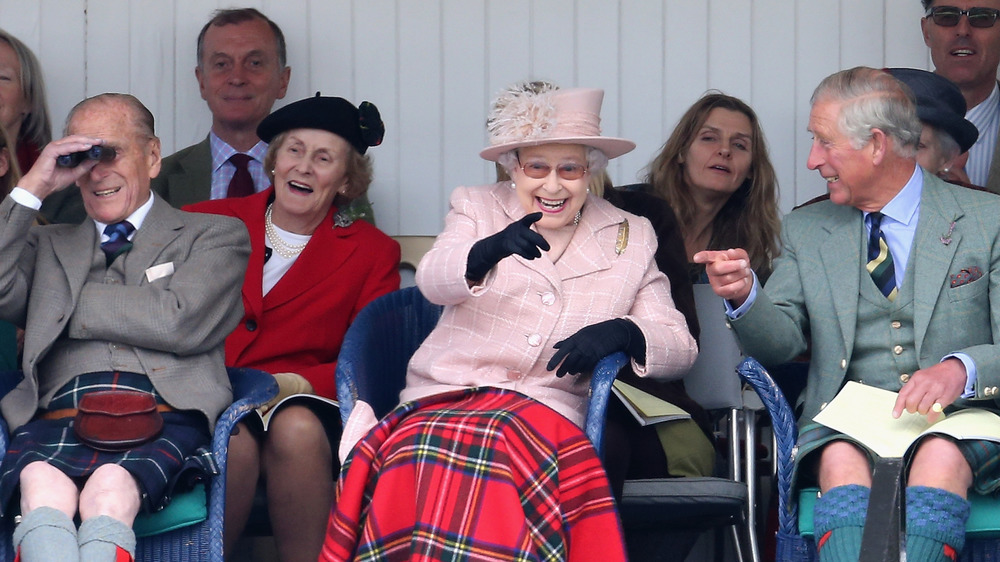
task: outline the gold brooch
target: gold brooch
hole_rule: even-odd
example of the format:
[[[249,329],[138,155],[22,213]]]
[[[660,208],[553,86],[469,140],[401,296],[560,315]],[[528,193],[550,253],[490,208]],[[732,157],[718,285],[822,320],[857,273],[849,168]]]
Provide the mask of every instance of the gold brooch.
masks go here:
[[[627,248],[629,236],[629,224],[627,219],[624,219],[619,225],[615,249],[616,255],[621,255],[625,250]]]

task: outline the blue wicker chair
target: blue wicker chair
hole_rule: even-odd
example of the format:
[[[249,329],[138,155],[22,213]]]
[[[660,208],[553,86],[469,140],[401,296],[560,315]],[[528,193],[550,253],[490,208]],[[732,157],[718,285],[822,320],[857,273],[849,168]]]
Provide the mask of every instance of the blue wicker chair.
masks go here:
[[[207,520],[151,536],[139,538],[136,553],[137,562],[161,560],[223,562],[223,520],[225,496],[226,464],[230,433],[237,422],[257,407],[265,403],[277,394],[277,385],[270,374],[251,369],[229,368],[228,372],[233,389],[234,401],[217,420],[212,443],[213,451],[221,473],[208,483]],[[12,525],[9,516],[4,524],[0,562],[6,562],[14,558],[11,541]],[[0,396],[10,390],[22,376],[20,371],[0,373]],[[7,423],[0,418],[0,454],[7,449],[9,436]]]
[[[777,482],[779,497],[776,560],[780,562],[811,562],[818,559],[812,531],[812,516],[811,501],[815,501],[816,491],[804,490],[797,493],[797,500],[793,499],[791,490],[792,454],[797,438],[797,428],[793,410],[777,385],[764,368],[755,359],[747,358],[738,368],[739,376],[757,391],[772,419],[776,442]],[[983,562],[1000,560],[1000,519],[997,515],[1000,505],[995,498],[972,496],[972,511],[967,528],[967,541],[959,560],[965,562]]]
[[[336,370],[337,387],[342,419],[345,423],[357,400],[362,400],[370,404],[378,417],[383,417],[398,404],[400,391],[405,385],[406,366],[410,358],[436,324],[443,308],[427,301],[416,287],[409,287],[383,296],[373,301],[360,312],[345,335]],[[624,353],[616,353],[603,358],[596,367],[591,380],[589,407],[585,430],[600,454],[608,399],[615,376],[627,360]]]

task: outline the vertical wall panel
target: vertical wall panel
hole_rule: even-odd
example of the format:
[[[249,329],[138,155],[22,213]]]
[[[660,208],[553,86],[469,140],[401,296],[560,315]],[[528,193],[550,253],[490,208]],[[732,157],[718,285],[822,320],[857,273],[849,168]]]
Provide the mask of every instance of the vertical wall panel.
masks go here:
[[[807,130],[810,107],[808,102],[815,87],[827,76],[842,68],[838,49],[833,47],[839,44],[840,32],[840,7],[834,2],[809,3],[810,9],[799,9],[796,13],[797,19],[796,26],[798,30],[795,49],[796,99],[801,101],[797,104],[795,129],[796,139],[796,176],[795,185],[796,203],[804,202],[826,191],[825,183],[816,171],[809,170],[805,167],[811,143],[811,137]]]
[[[441,170],[443,138],[442,123],[441,10],[439,2],[424,2],[419,5],[405,1],[399,3],[399,20],[408,24],[399,28],[399,90],[407,94],[399,96],[398,124],[400,148],[399,167],[400,171],[399,226],[401,232],[421,232],[440,228],[441,223],[432,213],[410,212],[427,204],[427,192],[433,193],[442,182]],[[411,170],[423,170],[418,174],[405,173]]]
[[[666,0],[665,19],[664,70],[664,120],[661,125],[664,140],[668,137],[684,111],[708,89],[714,87],[709,83],[708,62],[709,15],[707,2],[690,2],[686,0]],[[722,72],[721,68],[714,72]]]
[[[575,9],[577,22],[576,39],[576,82],[565,86],[591,87],[603,89],[605,93],[602,110],[601,126],[604,134],[612,136],[623,136],[621,119],[622,115],[620,85],[620,42],[619,7],[617,3],[600,0],[577,0]],[[614,183],[622,184],[622,160],[614,160],[609,165],[608,172]]]
[[[923,12],[920,2],[908,0],[885,0],[885,26],[884,35],[886,58],[886,65],[891,66],[930,69],[929,54],[923,46],[923,40],[920,23]]]
[[[795,153],[796,134],[801,134],[802,130],[796,130],[796,108],[799,102],[795,94],[795,9],[784,0],[754,0],[752,8],[752,59],[753,79],[750,98],[745,100],[753,107],[761,123],[768,144],[770,157],[778,178],[780,200],[782,209],[790,209],[795,203],[796,186],[795,181],[796,168],[804,167],[804,162],[797,161]],[[780,34],[773,30],[784,30]]]
[[[441,99],[443,124],[439,184],[422,180],[418,194],[422,199],[415,208],[425,211],[434,226],[433,233],[443,228],[443,217],[448,208],[448,198],[452,190],[459,185],[472,185],[487,181],[492,170],[478,157],[478,153],[485,145],[484,125],[488,102],[493,92],[487,90],[486,47],[486,8],[484,4],[462,0],[442,0],[442,86]],[[425,232],[405,231],[402,234],[424,234]]]
[[[883,0],[841,0],[840,19],[843,23],[840,29],[841,58],[840,64],[843,69],[864,65],[878,68],[885,66],[884,57],[885,53],[883,31],[885,25]]]
[[[135,22],[131,20],[128,0],[88,0],[87,7],[86,59],[88,76],[85,95],[90,96],[105,92],[129,92],[131,88],[131,40],[132,26]]]
[[[615,183],[626,184],[641,181],[642,171],[665,140],[669,132],[664,123],[663,113],[668,90],[665,86],[663,78],[665,44],[663,27],[664,13],[663,3],[643,0],[623,0],[621,4],[620,89],[621,136],[637,142],[637,149],[621,158]]]
[[[297,59],[297,67],[293,67],[292,74],[304,74],[309,82],[308,92],[320,91],[325,95],[342,97],[358,104],[361,100],[355,100],[354,82],[355,70],[353,12],[353,2],[349,0],[310,0],[307,27],[309,38],[308,62],[304,57]],[[381,107],[381,98],[372,92],[369,100]],[[378,48],[378,46],[363,41],[358,45],[362,48]]]
[[[709,36],[707,69],[709,87],[743,99],[749,98],[753,81],[751,61],[752,50],[751,29],[751,0],[713,0],[707,3],[709,8],[708,21]]]
[[[531,17],[530,22],[532,55],[530,69],[524,69],[519,79],[527,78],[530,72],[531,77],[551,80],[564,87],[576,84],[576,34],[577,16],[573,0],[533,0],[531,4]]]
[[[212,117],[201,95],[195,72],[197,65],[197,38],[200,31],[218,5],[204,0],[178,0],[172,3],[173,7],[174,34],[172,70],[175,87],[172,93],[175,105],[174,120],[169,122],[158,116],[157,128],[163,138],[173,137],[173,144],[163,143],[164,155],[202,141],[211,129]]]
[[[170,3],[159,0],[134,0],[128,4],[132,32],[129,37],[129,88],[127,92],[136,96],[152,113],[157,123],[157,132],[163,143],[174,147],[173,128],[158,125],[175,122],[176,103],[173,93],[176,89],[173,71],[175,33],[160,22],[172,20],[173,7]]]
[[[83,16],[85,4],[82,0],[67,2],[59,0],[46,0],[36,4],[41,11],[40,32],[37,45],[30,45],[41,63],[46,87],[54,138],[61,137],[65,118],[71,108],[84,97],[87,78],[85,55],[85,20]],[[6,16],[0,13],[0,20],[6,25]]]
[[[408,187],[403,185],[403,178],[419,178],[424,170],[403,170],[400,161],[404,149],[421,140],[402,138],[399,124],[402,120],[400,105],[402,98],[412,92],[401,92],[399,88],[399,38],[397,2],[390,0],[356,0],[353,5],[354,29],[359,31],[354,34],[353,52],[357,71],[354,97],[359,100],[368,99],[380,99],[379,109],[387,128],[386,137],[382,145],[371,151],[377,172],[371,190],[378,224],[392,235],[400,231],[400,199],[405,190],[416,190],[412,185]],[[437,166],[432,161],[420,166]]]

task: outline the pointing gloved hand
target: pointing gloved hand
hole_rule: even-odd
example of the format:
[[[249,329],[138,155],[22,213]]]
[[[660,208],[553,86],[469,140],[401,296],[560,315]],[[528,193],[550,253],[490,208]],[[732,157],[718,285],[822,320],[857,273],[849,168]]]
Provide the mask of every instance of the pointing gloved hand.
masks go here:
[[[536,212],[528,215],[509,225],[501,231],[475,243],[469,253],[465,277],[470,281],[477,282],[483,279],[490,270],[501,260],[514,254],[529,260],[539,258],[542,250],[547,251],[551,248],[547,241],[538,233],[530,229],[531,225],[542,218],[542,212]]]
[[[640,329],[632,322],[626,319],[619,318],[587,326],[581,329],[571,336],[555,344],[556,352],[547,364],[547,370],[553,370],[558,366],[556,376],[561,377],[567,374],[577,374],[592,371],[600,359],[609,354],[619,351],[624,351],[633,359],[640,363],[645,363],[645,339]]]

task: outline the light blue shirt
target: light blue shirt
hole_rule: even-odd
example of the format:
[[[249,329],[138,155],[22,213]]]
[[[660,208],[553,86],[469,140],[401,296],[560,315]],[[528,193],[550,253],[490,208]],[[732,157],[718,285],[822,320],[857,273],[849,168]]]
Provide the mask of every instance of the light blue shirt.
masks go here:
[[[995,84],[990,96],[979,104],[967,111],[966,119],[973,123],[979,131],[979,136],[977,141],[969,151],[969,156],[965,169],[972,184],[980,186],[986,186],[1000,126],[1000,88]]]
[[[920,214],[920,202],[923,185],[923,170],[917,166],[907,183],[881,210],[884,216],[881,223],[881,229],[886,238],[893,261],[896,286],[901,288]],[[967,382],[961,398],[975,397],[975,383],[977,379],[977,370],[974,361],[967,354],[958,352],[947,355],[940,361],[953,357],[961,360],[967,371]],[[739,318],[751,307],[756,298],[759,286],[759,282],[754,272],[753,283],[749,297],[739,308],[733,309],[728,301],[724,301],[727,315],[732,319]],[[870,234],[869,221],[865,220],[866,233]],[[866,219],[868,213],[863,213]]]

